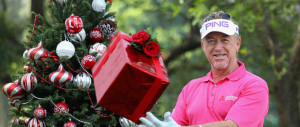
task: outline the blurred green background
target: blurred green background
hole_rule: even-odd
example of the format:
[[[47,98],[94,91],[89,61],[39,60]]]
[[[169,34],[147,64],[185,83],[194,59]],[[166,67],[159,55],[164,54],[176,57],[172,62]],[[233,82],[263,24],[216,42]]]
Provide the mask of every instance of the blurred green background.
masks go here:
[[[270,97],[269,112],[265,119],[264,127],[300,127],[300,121],[299,103],[300,65],[300,0],[245,0],[241,1],[235,0],[113,0],[113,4],[110,11],[116,12],[116,20],[118,24],[118,30],[128,33],[133,33],[151,26],[158,35],[158,40],[167,43],[168,47],[163,54],[166,66],[167,66],[170,80],[170,84],[153,110],[161,114],[174,108],[177,98],[184,85],[192,79],[204,76],[210,70],[210,66],[200,46],[199,29],[203,18],[212,12],[222,10],[232,15],[239,25],[242,39],[242,44],[239,55],[239,60],[245,63],[247,70],[261,77],[267,81],[270,92]],[[23,66],[21,61],[24,49],[21,41],[27,41],[24,36],[29,36],[28,29],[33,29],[26,26],[33,23],[31,11],[35,11],[51,19],[47,6],[50,0],[0,0],[0,75],[0,83],[4,84],[9,82],[13,82],[10,77],[18,71],[22,70]],[[8,111],[8,103],[4,95],[0,93],[0,126],[6,126],[11,119],[7,117]]]

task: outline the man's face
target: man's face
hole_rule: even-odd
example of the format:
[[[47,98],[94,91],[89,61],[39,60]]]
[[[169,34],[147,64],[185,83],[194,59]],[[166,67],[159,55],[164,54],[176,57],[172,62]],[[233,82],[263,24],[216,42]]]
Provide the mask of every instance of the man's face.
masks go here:
[[[231,65],[234,65],[234,62],[236,62],[236,56],[238,51],[240,47],[241,41],[234,35],[228,35],[218,32],[213,32],[209,34],[208,34],[201,43],[202,48],[207,58],[211,65],[212,69],[223,70],[230,69]]]

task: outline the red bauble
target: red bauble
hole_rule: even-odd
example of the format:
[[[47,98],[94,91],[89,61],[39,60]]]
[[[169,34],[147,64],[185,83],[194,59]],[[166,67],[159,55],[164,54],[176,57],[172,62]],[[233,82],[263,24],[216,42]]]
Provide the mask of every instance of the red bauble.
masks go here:
[[[103,34],[101,32],[99,28],[93,28],[90,32],[90,34],[89,35],[92,40],[96,42],[100,42],[103,38]]]
[[[35,118],[39,119],[40,120],[44,119],[46,117],[47,113],[47,112],[44,108],[40,107],[36,109],[35,108],[34,114]]]
[[[67,104],[64,102],[59,102],[59,104],[58,102],[54,108],[54,112],[57,113],[65,113],[69,112],[69,108]]]
[[[77,127],[77,126],[74,122],[70,121],[68,122],[66,122],[63,127]]]
[[[96,64],[96,60],[94,56],[92,55],[88,55],[90,54],[86,55],[82,58],[81,63],[82,66],[86,69],[92,69],[95,64]]]
[[[46,127],[45,123],[44,122],[44,121],[36,119],[37,118],[34,118],[30,120],[28,124],[28,127]]]
[[[2,90],[5,95],[10,99],[12,100],[17,99],[22,99],[24,97],[25,93],[25,92],[19,84],[18,81],[13,82],[15,83],[8,83],[3,86]]]
[[[67,31],[70,33],[74,34],[80,32],[83,28],[83,22],[80,17],[73,15],[68,18],[67,19],[65,22],[65,26]]]

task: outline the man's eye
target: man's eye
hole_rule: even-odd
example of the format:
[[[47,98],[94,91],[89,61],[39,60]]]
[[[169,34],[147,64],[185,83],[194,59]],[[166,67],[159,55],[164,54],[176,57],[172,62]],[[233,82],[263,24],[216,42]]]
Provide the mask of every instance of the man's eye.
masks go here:
[[[214,44],[215,42],[215,40],[208,40],[207,43],[210,44]]]

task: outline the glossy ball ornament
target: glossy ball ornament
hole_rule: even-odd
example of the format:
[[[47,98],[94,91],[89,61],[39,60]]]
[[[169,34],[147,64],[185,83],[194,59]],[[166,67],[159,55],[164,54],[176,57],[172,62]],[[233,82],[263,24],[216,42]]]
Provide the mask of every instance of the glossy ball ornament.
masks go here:
[[[97,53],[96,58],[97,60],[99,58],[105,53],[107,48],[104,44],[100,43],[95,43],[94,45],[90,47],[89,52],[89,54]]]
[[[24,75],[21,79],[21,86],[25,91],[29,92],[33,91],[33,88],[34,90],[36,83],[37,85],[37,80],[36,75],[35,77],[32,73],[28,73]]]
[[[77,126],[74,122],[70,121],[68,122],[66,122],[63,127],[77,127]]]
[[[31,119],[28,123],[28,127],[46,127],[45,123],[43,123],[45,122],[36,118]]]
[[[70,17],[66,19],[65,24],[66,30],[70,33],[74,34],[80,32],[83,28],[84,24],[83,26],[83,22],[81,18],[77,16],[74,15],[70,16]]]
[[[90,32],[89,37],[90,35],[91,40],[96,41],[94,42],[99,42],[103,39],[103,35],[100,30],[99,28],[93,28]]]
[[[86,55],[82,58],[81,62],[81,66],[82,64],[83,68],[88,69],[88,70],[93,68],[96,63],[96,60],[94,56],[92,55],[88,55],[90,54]]]
[[[17,99],[21,99],[24,98],[25,92],[19,84],[18,81],[13,82],[15,83],[9,83],[5,84],[2,88],[3,93],[10,99],[13,100]]]
[[[79,88],[89,88],[92,82],[92,80],[90,76],[85,73],[80,73],[76,75],[73,81],[74,84]]]
[[[65,70],[62,64],[61,63],[58,69],[58,70],[55,71],[50,74],[49,77],[50,81],[55,84],[61,85],[65,83],[73,80],[73,75],[69,72]]]
[[[56,48],[56,52],[57,54],[60,58],[65,57],[66,59],[70,59],[74,54],[75,53],[75,49],[74,45],[70,42],[65,40],[65,41],[60,42],[57,46]]]
[[[73,34],[68,32],[67,35],[71,42],[79,43],[85,40],[86,36],[86,31],[83,29],[78,33]]]
[[[54,112],[57,113],[68,113],[69,112],[69,108],[67,104],[64,102],[59,102],[59,104],[58,102],[54,108]]]
[[[106,6],[106,4],[105,0],[93,0],[92,5],[93,10],[97,12],[101,12],[105,10]]]
[[[34,111],[34,117],[40,120],[44,119],[47,115],[47,112],[44,108],[40,107],[38,109],[37,107]]]
[[[120,117],[119,120],[120,125],[123,127],[136,127],[137,125],[133,122],[130,120],[124,117]]]
[[[48,52],[46,49],[45,50],[42,44],[42,42],[40,42],[37,46],[37,47],[29,49],[28,54],[29,57],[33,60],[41,60],[42,58],[46,58],[50,56],[49,50]]]

